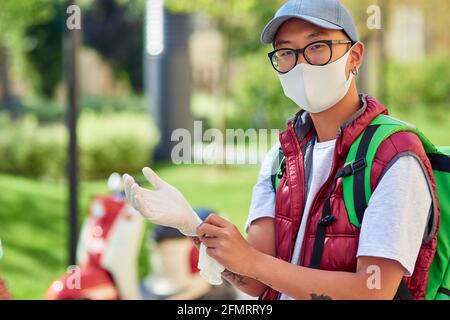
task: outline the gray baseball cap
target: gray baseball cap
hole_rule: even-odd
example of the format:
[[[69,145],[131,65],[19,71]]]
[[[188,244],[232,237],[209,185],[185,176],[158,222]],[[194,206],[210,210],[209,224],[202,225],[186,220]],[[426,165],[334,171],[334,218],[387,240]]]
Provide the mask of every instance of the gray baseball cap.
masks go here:
[[[277,11],[273,19],[265,27],[261,35],[261,41],[266,44],[270,44],[273,43],[275,36],[280,26],[289,19],[296,18],[301,19],[323,28],[337,30],[343,30],[353,42],[359,41],[357,30],[354,22],[350,14],[341,4],[338,0],[289,0]]]

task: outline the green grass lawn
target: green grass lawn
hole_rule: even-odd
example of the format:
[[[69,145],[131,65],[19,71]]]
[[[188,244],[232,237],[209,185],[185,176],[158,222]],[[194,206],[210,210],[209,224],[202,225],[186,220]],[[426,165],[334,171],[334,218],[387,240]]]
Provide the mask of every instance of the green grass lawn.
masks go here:
[[[41,181],[6,175],[0,175],[0,238],[3,244],[4,256],[0,263],[0,275],[5,278],[14,299],[42,299],[46,289],[53,279],[65,272],[67,265],[67,235],[68,231],[67,220],[67,192],[65,184],[48,181]],[[257,167],[244,166],[223,169],[203,166],[177,166],[161,165],[155,169],[162,178],[182,191],[193,206],[209,207],[226,216],[242,229],[247,216],[252,188],[257,176]],[[90,197],[107,192],[106,181],[83,182],[80,187],[80,210],[84,219]],[[140,254],[141,276],[148,270],[145,254]]]

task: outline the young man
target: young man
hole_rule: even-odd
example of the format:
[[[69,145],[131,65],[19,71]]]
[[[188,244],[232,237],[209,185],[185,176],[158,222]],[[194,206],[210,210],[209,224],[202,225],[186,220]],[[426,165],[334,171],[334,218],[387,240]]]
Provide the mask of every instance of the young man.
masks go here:
[[[409,291],[415,299],[424,299],[428,276],[428,269],[434,257],[439,210],[436,201],[435,184],[430,163],[418,137],[408,132],[395,133],[383,142],[377,150],[371,169],[370,184],[372,194],[359,229],[350,222],[343,198],[342,179],[336,177],[339,169],[343,169],[350,147],[378,115],[387,113],[387,109],[372,97],[358,94],[355,79],[363,59],[364,45],[359,41],[353,19],[337,0],[291,0],[282,6],[262,32],[262,42],[273,45],[274,51],[269,54],[272,65],[279,76],[284,93],[302,109],[288,123],[287,130],[280,134],[279,144],[273,147],[262,164],[258,180],[253,190],[253,196],[246,228],[248,234],[247,241],[232,223],[216,215],[209,216],[196,230],[199,240],[207,247],[206,253],[227,269],[221,275],[245,293],[265,299],[393,299],[398,291]],[[125,176],[127,196],[139,211],[157,223],[174,226],[187,235],[195,234],[196,219],[183,196],[149,169],[145,169],[144,173],[157,190],[153,192],[140,188],[129,176]],[[284,155],[285,168],[276,191],[271,180],[274,172],[273,159],[281,150]],[[321,246],[316,246],[315,239],[322,239]]]
[[[430,165],[418,138],[409,133],[397,133],[383,143],[377,153],[373,168],[374,176],[371,182],[374,190],[359,230],[349,223],[342,196],[342,184],[339,179],[334,190],[333,184],[337,169],[343,166],[350,146],[374,117],[388,111],[372,97],[358,94],[355,79],[363,59],[364,45],[359,41],[355,25],[347,10],[336,0],[291,0],[281,7],[262,32],[262,42],[273,45],[274,50],[269,56],[274,68],[278,73],[285,94],[303,109],[289,122],[288,129],[280,135],[281,149],[286,157],[286,169],[276,193],[272,185],[273,160],[280,146],[273,147],[262,164],[257,184],[254,188],[250,212],[246,226],[248,237],[246,241],[231,223],[217,216],[210,216],[197,230],[200,239],[208,248],[208,254],[227,268],[223,276],[244,292],[267,299],[393,299],[404,276],[415,298],[423,298],[426,289],[427,271],[432,259],[425,256],[434,250],[435,240],[424,246],[421,241],[426,237],[435,237],[435,228],[432,232],[427,228],[436,219],[435,193]],[[316,230],[326,198],[331,194],[333,220],[327,227],[325,242],[320,265],[310,268]],[[379,286],[370,285],[371,276],[378,276]]]

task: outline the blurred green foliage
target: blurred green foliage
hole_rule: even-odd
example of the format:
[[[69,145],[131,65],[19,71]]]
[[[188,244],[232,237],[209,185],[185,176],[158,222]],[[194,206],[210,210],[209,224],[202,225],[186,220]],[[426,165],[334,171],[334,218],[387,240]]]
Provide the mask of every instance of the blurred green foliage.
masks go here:
[[[0,43],[6,43],[17,48],[23,43],[23,36],[26,29],[29,25],[46,21],[55,13],[52,11],[54,0],[0,0]]]
[[[55,87],[62,81],[63,71],[62,72],[63,63],[63,41],[65,12],[62,6],[55,2],[50,9],[52,13],[51,18],[29,25],[25,30],[23,50],[24,54],[24,68],[34,92],[49,98],[53,97]]]
[[[48,91],[48,83],[51,87],[61,77],[61,50],[52,51],[52,49],[60,49],[62,40],[59,35],[62,34],[62,28],[56,24],[51,24],[52,20],[56,21],[54,17],[63,14],[57,5],[63,0],[0,0],[0,51],[4,52],[10,58],[6,61],[0,58],[0,68],[5,68],[7,73],[13,64],[19,68],[26,75],[25,77],[43,93]],[[44,34],[40,32],[45,24],[53,28],[51,34]],[[36,50],[44,44],[47,54],[41,55],[37,54]],[[35,37],[27,37],[27,33],[32,25],[38,27],[32,31]],[[43,77],[43,74],[38,73],[36,67],[43,66],[47,77]],[[33,55],[27,57],[27,53],[35,51]]]
[[[80,173],[82,178],[87,179],[106,177],[112,172],[135,172],[151,162],[152,151],[158,140],[158,135],[156,130],[149,119],[141,115],[125,114],[99,114],[85,112],[80,118],[78,130],[80,157]],[[39,125],[38,121],[32,116],[28,115],[13,123],[3,114],[0,120],[0,172],[33,177],[63,178],[66,174],[67,130],[63,124]]]
[[[126,115],[122,114],[108,115],[98,115],[86,113],[81,116],[79,130],[81,161],[81,174],[86,178],[108,177],[112,172],[135,172],[151,164],[151,156],[158,140],[158,135],[156,129],[152,126],[149,118],[141,115]]]
[[[9,64],[13,63],[30,85],[28,95],[32,93],[38,96],[53,97],[56,86],[62,81],[64,57],[63,46],[63,38],[66,30],[65,19],[69,16],[66,12],[68,1],[64,0],[0,0],[0,51],[6,51],[11,58]],[[143,57],[143,23],[145,0],[105,0],[101,1],[87,0],[80,0],[76,3],[82,7],[82,34],[83,44],[94,49],[103,58],[109,62],[116,77],[127,84],[135,92],[142,92],[143,84],[143,71],[141,64]],[[117,39],[121,39],[121,45],[117,45]],[[4,67],[4,62],[0,60],[0,67]]]
[[[43,175],[58,177],[62,175],[65,162],[64,154],[65,132],[61,127],[56,125],[39,128],[36,120],[32,116],[28,116],[15,123],[11,123],[3,116],[1,121],[2,123],[0,130],[0,171],[3,172],[23,175],[32,177],[45,176]]]
[[[428,56],[427,58],[416,63],[404,64],[397,62],[389,62],[387,69],[388,105],[405,113],[417,112],[418,108],[423,108],[433,120],[439,120],[441,113],[450,113],[450,56]]]
[[[104,96],[87,96],[81,97],[79,107],[80,113],[87,112],[92,112],[98,114],[123,113],[128,114],[145,114],[148,109],[147,100],[145,97],[136,95],[132,95],[128,96],[116,96],[112,97]],[[37,119],[39,123],[47,124],[57,122],[63,122],[66,120],[67,106],[57,102],[53,99],[49,99],[37,97],[31,97],[23,101],[23,114],[31,115]]]

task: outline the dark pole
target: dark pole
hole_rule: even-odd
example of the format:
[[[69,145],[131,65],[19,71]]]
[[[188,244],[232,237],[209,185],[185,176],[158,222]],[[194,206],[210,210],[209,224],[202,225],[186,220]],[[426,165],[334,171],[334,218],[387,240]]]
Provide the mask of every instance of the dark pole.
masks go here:
[[[153,41],[152,36],[162,40],[164,49],[157,54],[151,54],[152,48],[148,48],[145,54],[146,82],[147,91],[150,96],[152,114],[160,133],[160,141],[155,150],[154,155],[154,160],[170,160],[172,148],[177,143],[170,140],[174,129],[183,128],[192,132],[193,120],[190,109],[191,87],[191,68],[189,56],[189,38],[191,26],[190,14],[174,14],[166,10],[162,12],[163,18],[163,27],[160,34],[153,32],[149,28],[146,41]],[[158,19],[158,14],[154,17],[150,13],[146,18],[146,23],[151,25],[156,22],[149,19]]]
[[[76,265],[76,256],[78,227],[78,166],[77,133],[76,129],[77,125],[78,109],[78,94],[77,71],[77,53],[79,41],[79,31],[75,28],[71,30],[67,29],[67,45],[66,50],[67,58],[67,73],[66,73],[68,88],[68,119],[69,141],[68,156],[69,194],[69,265]],[[77,0],[69,0],[68,5],[75,5]]]

